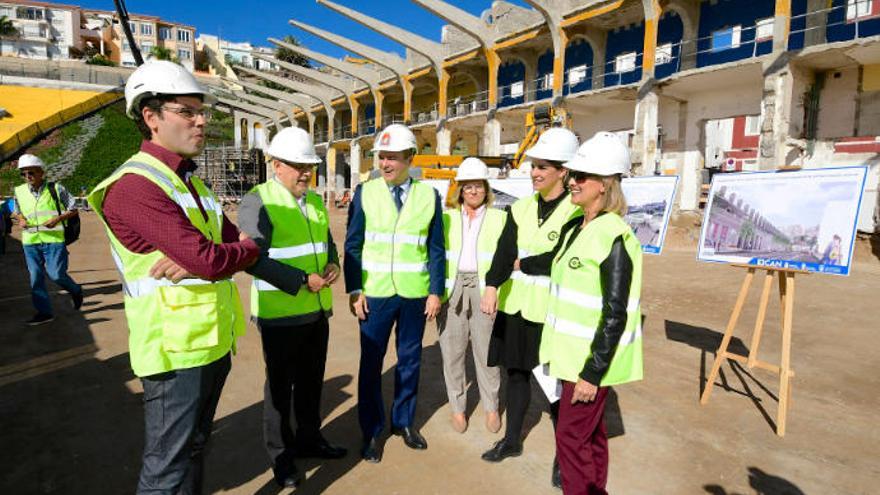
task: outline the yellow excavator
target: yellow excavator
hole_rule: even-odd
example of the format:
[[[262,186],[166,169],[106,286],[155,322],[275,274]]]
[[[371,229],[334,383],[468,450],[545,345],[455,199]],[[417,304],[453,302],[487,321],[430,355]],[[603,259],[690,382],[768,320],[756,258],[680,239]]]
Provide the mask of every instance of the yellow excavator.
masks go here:
[[[571,128],[571,116],[562,108],[555,108],[547,104],[538,104],[525,116],[525,136],[512,159],[499,156],[477,156],[491,168],[501,168],[507,165],[512,169],[519,168],[525,157],[525,152],[535,144],[543,132],[552,127],[562,127]],[[424,179],[450,180],[450,186],[447,193],[447,201],[456,196],[456,184],[454,180],[457,168],[466,157],[455,155],[451,156],[441,155],[415,155],[412,161],[412,166],[420,168]]]

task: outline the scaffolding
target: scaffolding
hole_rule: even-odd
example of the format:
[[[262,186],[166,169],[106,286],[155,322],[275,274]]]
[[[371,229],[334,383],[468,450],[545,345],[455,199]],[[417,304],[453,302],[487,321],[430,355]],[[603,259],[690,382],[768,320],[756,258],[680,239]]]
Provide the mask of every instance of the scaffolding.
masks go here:
[[[266,180],[266,163],[261,149],[240,149],[230,146],[207,147],[196,160],[198,167],[196,173],[215,194],[224,205],[240,202],[241,198],[255,186]]]

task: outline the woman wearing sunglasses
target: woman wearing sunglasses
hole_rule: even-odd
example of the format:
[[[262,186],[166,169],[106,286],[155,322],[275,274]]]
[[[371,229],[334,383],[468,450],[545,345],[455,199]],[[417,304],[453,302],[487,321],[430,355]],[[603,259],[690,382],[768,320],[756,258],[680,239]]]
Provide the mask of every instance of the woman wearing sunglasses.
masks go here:
[[[550,275],[550,296],[546,321],[543,328],[539,357],[541,363],[549,363],[549,373],[563,382],[556,433],[557,451],[564,494],[605,494],[608,466],[608,448],[603,416],[608,387],[642,379],[642,346],[639,302],[642,273],[641,245],[622,217],[626,212],[626,203],[621,186],[621,177],[630,171],[630,157],[627,147],[612,133],[600,132],[580,146],[572,160],[566,163],[571,202],[582,209],[583,217],[571,220],[564,226],[557,246],[549,253],[520,260],[519,267],[523,273],[534,275]]]

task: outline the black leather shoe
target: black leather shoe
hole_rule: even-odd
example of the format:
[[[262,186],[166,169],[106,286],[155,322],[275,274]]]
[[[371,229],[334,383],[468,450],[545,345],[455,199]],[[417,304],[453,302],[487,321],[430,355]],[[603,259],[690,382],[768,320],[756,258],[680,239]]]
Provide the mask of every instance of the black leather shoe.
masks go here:
[[[302,473],[299,472],[293,463],[289,463],[286,467],[277,467],[273,469],[275,483],[284,488],[295,488],[302,482]]]
[[[379,463],[381,460],[381,452],[379,448],[379,443],[377,438],[373,438],[365,442],[361,450],[361,458],[367,462],[374,463]]]
[[[552,467],[551,483],[553,487],[558,489],[562,489],[561,473],[558,461],[558,458],[554,458],[553,469]]]
[[[428,444],[422,435],[413,427],[392,427],[391,431],[392,435],[403,436],[404,442],[409,448],[419,450],[424,450],[428,448]]]
[[[83,303],[84,295],[82,291],[80,292],[75,294],[71,294],[72,300],[72,302],[74,309],[79,310],[81,307]]]
[[[502,439],[495,444],[491,449],[483,453],[481,457],[484,460],[490,462],[499,462],[508,457],[515,457],[521,455],[522,451],[522,444],[513,445],[509,443],[504,439]]]
[[[305,458],[338,459],[345,457],[348,451],[344,448],[332,445],[322,437],[316,441],[308,444],[298,445],[295,450],[296,457]]]

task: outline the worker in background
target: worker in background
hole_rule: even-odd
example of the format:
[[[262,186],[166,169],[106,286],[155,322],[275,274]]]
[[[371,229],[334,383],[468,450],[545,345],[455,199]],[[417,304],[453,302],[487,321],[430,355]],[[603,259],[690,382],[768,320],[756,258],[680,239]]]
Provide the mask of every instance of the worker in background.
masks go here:
[[[345,246],[344,274],[352,312],[359,319],[361,351],[358,390],[358,414],[363,437],[362,459],[374,463],[381,462],[380,436],[386,426],[381,386],[382,367],[392,328],[397,328],[395,337],[398,360],[395,370],[394,398],[390,420],[392,434],[402,436],[407,447],[419,450],[427,448],[427,443],[413,423],[418,389],[423,335],[426,320],[434,320],[440,309],[445,281],[445,255],[440,197],[435,189],[409,177],[411,161],[417,147],[415,135],[405,125],[393,124],[377,134],[373,152],[378,153],[381,176],[357,186],[350,209]]]
[[[507,374],[507,418],[505,436],[481,456],[487,462],[499,462],[508,457],[521,455],[522,450],[522,426],[530,400],[532,370],[538,366],[538,354],[549,296],[549,278],[545,276],[530,276],[514,269],[516,259],[544,253],[552,249],[558,240],[563,225],[572,218],[581,215],[580,210],[569,202],[565,184],[566,172],[562,165],[572,158],[578,147],[577,137],[567,128],[551,128],[542,133],[536,144],[525,152],[532,162],[531,176],[535,194],[517,200],[511,207],[490,269],[486,276],[486,286],[481,303],[482,310],[490,315],[497,313],[490,344],[488,365],[503,366]],[[560,486],[558,463],[554,461],[551,481],[554,486]],[[556,423],[559,402],[550,403],[551,420]]]
[[[439,340],[443,362],[443,372],[452,415],[452,428],[461,433],[466,430],[468,423],[466,416],[467,383],[465,362],[467,347],[471,344],[480,399],[485,412],[485,425],[491,433],[497,433],[502,425],[498,410],[500,381],[500,369],[487,365],[493,317],[480,311],[480,300],[488,270],[497,246],[507,215],[502,211],[491,207],[493,198],[489,182],[489,169],[482,160],[472,157],[464,160],[458,168],[455,179],[457,186],[455,208],[445,211],[443,218],[447,257],[445,302],[438,318]]]
[[[256,187],[242,198],[238,219],[240,229],[258,244],[269,257],[291,267],[295,272],[288,282],[295,284],[295,290],[286,292],[267,280],[255,276],[251,292],[251,313],[259,328],[266,367],[263,412],[264,442],[271,461],[276,482],[283,487],[295,487],[303,476],[293,463],[296,457],[340,458],[346,456],[347,450],[329,444],[321,434],[321,399],[329,337],[329,319],[332,314],[332,296],[330,287],[340,275],[339,257],[329,229],[329,216],[320,196],[308,189],[317,164],[321,162],[315,151],[311,137],[302,129],[291,127],[282,130],[273,138],[268,149],[274,177]],[[291,398],[293,398],[296,432],[291,429]]]
[[[45,181],[45,165],[41,159],[31,154],[23,154],[18,161],[18,169],[25,183],[15,188],[15,203],[12,219],[22,230],[21,242],[30,276],[31,295],[36,314],[27,321],[27,325],[38,325],[50,322],[55,318],[45,280],[47,276],[71,295],[73,307],[78,310],[83,304],[83,289],[67,274],[69,255],[66,245],[63,222],[78,215],[73,198],[62,185]]]
[[[608,387],[639,380],[643,377],[640,295],[642,276],[642,250],[638,239],[622,218],[628,210],[621,186],[621,176],[629,173],[631,163],[628,148],[611,132],[599,132],[579,148],[574,158],[565,164],[572,203],[581,209],[583,217],[570,220],[563,228],[556,246],[551,252],[519,260],[518,267],[523,273],[533,276],[550,275],[551,283],[546,322],[543,328],[539,361],[549,364],[549,373],[563,382],[556,436],[557,451],[562,478],[563,491],[567,495],[598,495],[607,493],[608,453],[607,435],[603,419]]]
[[[211,114],[205,105],[211,98],[188,70],[173,62],[150,60],[130,75],[125,87],[126,112],[134,121],[144,137],[140,150],[93,190],[88,201],[104,224],[123,286],[125,311],[129,329],[129,352],[132,367],[144,388],[145,444],[137,494],[201,493],[205,449],[211,433],[214,414],[230,367],[236,339],[244,334],[245,322],[238,291],[230,276],[256,264],[261,250],[253,240],[239,241],[238,229],[227,219],[217,198],[194,173],[196,166],[193,160],[205,147],[205,125]]]

